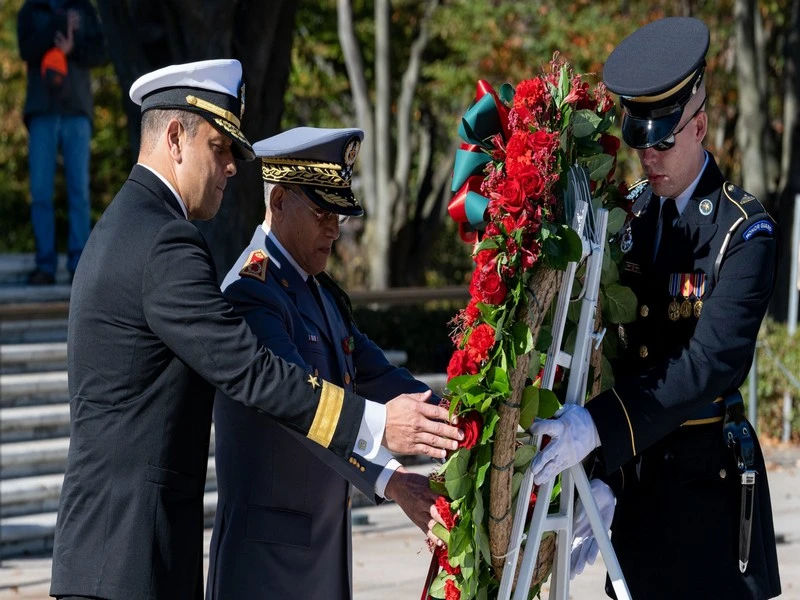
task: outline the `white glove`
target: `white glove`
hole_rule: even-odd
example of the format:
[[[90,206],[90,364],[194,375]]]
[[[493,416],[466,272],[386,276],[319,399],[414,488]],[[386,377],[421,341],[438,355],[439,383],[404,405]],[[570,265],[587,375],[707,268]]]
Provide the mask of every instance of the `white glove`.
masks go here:
[[[599,435],[590,413],[584,408],[575,404],[567,404],[556,412],[553,419],[546,419],[535,422],[529,431],[537,436],[548,435],[551,439],[547,446],[535,456],[531,466],[534,484],[540,485],[570,467],[578,463],[589,454],[589,452],[600,445]]]
[[[571,556],[570,580],[582,573],[586,565],[594,564],[599,552],[599,546],[590,525],[588,517],[580,497],[575,507],[573,527],[573,538]],[[592,494],[600,512],[606,532],[610,529],[615,509],[615,498],[609,486],[599,479],[593,479],[591,483]]]

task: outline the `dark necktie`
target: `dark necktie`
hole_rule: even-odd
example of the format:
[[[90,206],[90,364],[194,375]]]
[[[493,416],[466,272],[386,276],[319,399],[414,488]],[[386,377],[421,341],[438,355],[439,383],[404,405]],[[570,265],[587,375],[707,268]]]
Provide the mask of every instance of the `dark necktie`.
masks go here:
[[[675,201],[673,198],[666,198],[661,209],[659,228],[660,236],[657,232],[657,237],[658,243],[655,255],[655,263],[662,263],[669,254],[675,230],[675,223],[679,217]]]
[[[325,317],[325,311],[318,285],[313,275],[309,275],[306,282],[322,313]]]

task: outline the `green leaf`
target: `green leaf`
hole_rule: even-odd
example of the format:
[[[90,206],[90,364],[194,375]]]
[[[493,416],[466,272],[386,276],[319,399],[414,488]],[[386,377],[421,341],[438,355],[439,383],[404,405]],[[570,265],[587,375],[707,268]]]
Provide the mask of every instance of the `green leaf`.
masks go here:
[[[550,390],[544,389],[539,389],[539,406],[538,417],[543,419],[552,417],[561,406],[561,405],[555,393]]]
[[[518,494],[522,481],[524,477],[523,473],[515,473],[512,477],[512,498],[516,498]]]
[[[445,473],[445,484],[450,500],[456,500],[462,498],[468,493],[472,483],[471,479],[467,473],[467,468],[469,459],[470,451],[464,448],[462,448],[455,453],[454,458],[455,459]]]
[[[524,390],[522,395],[520,417],[519,423],[521,427],[527,431],[531,426],[538,412],[539,406],[539,387],[527,386]]]
[[[439,481],[430,480],[429,485],[430,489],[439,495],[443,496],[447,496],[447,490],[444,483]]]
[[[586,109],[575,111],[573,116],[572,125],[572,132],[574,137],[579,138],[587,137],[595,133],[602,120],[594,111]]]
[[[476,489],[480,489],[484,482],[491,463],[491,447],[488,445],[483,445],[478,452],[476,460],[477,467],[476,472],[475,485]],[[496,419],[500,417],[495,414]]]
[[[460,395],[470,388],[476,385],[480,380],[480,375],[476,374],[473,375],[467,374],[454,377],[447,382],[447,388],[452,392]]]
[[[499,420],[499,414],[494,410],[484,410],[480,411],[484,413],[484,424],[481,436],[480,443],[483,443],[489,440],[492,436],[496,425]]]
[[[553,339],[551,326],[545,326],[543,325],[540,329],[535,345],[535,349],[540,352],[545,353],[548,351]]]
[[[488,380],[491,391],[501,395],[506,395],[510,394],[510,384],[506,370],[496,367],[491,367],[488,373]]]
[[[523,321],[519,321],[512,326],[512,334],[514,350],[517,355],[523,355],[529,352],[533,349],[533,336],[527,324]]]
[[[445,571],[441,571],[434,580],[431,585],[428,591],[429,595],[437,599],[444,599],[445,595],[444,588],[446,579],[449,577]]]
[[[612,258],[609,249],[609,245],[606,241],[606,250],[604,253],[601,277],[601,283],[604,285],[609,285],[619,281],[619,270],[616,262]]]
[[[431,530],[433,534],[444,542],[449,545],[450,541],[450,532],[444,526],[437,522],[436,522]]]
[[[488,249],[492,249],[499,248],[499,244],[495,237],[485,237],[475,248],[473,251],[473,255],[477,254],[480,251]]]
[[[526,444],[518,448],[515,453],[514,464],[514,469],[521,469],[524,471],[530,463],[536,452],[535,446]]]
[[[617,324],[630,322],[636,319],[637,299],[634,293],[630,288],[623,286],[617,283],[606,286],[601,286],[603,317],[607,323],[612,323]]]
[[[607,154],[598,154],[591,157],[583,158],[578,162],[586,167],[589,172],[589,176],[592,181],[601,181],[609,174],[614,164],[614,157]]]
[[[491,554],[489,538],[483,523],[479,523],[476,528],[478,547],[480,553],[486,563],[491,564]]]
[[[583,251],[581,239],[575,231],[571,227],[564,225],[561,231],[562,237],[566,242],[567,250],[565,254],[568,261],[573,262],[578,262],[581,258]]]
[[[610,211],[608,216],[607,233],[609,235],[615,235],[621,230],[624,225],[628,215],[624,209],[616,207]]]

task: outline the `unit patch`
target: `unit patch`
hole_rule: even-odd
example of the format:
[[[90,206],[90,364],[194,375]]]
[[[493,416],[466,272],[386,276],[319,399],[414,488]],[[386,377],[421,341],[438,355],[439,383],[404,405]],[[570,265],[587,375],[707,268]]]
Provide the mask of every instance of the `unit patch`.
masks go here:
[[[699,210],[702,215],[707,216],[712,213],[713,203],[709,199],[705,199],[700,202],[699,206]]]
[[[747,229],[743,234],[743,239],[748,240],[759,234],[765,234],[771,237],[773,235],[774,229],[772,222],[769,220],[764,219],[758,221],[749,227]]]
[[[259,249],[251,252],[243,267],[239,273],[240,277],[246,277],[258,280],[258,281],[265,282],[267,273],[267,269],[269,258],[263,250]]]

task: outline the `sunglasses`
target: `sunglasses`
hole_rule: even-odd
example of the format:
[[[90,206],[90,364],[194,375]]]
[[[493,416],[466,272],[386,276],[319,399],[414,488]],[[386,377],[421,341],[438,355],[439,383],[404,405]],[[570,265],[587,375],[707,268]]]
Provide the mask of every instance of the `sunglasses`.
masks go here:
[[[678,129],[674,131],[664,139],[652,146],[656,150],[661,152],[666,151],[674,147],[675,143],[675,137],[684,130],[689,123],[704,109],[705,99],[703,102],[687,121]]]
[[[336,221],[339,227],[349,221],[350,217],[349,215],[342,215],[316,207],[309,206],[309,204],[299,195],[289,188],[286,188],[294,197],[300,201],[302,205],[310,211],[315,216],[317,223],[321,225],[325,221]]]

